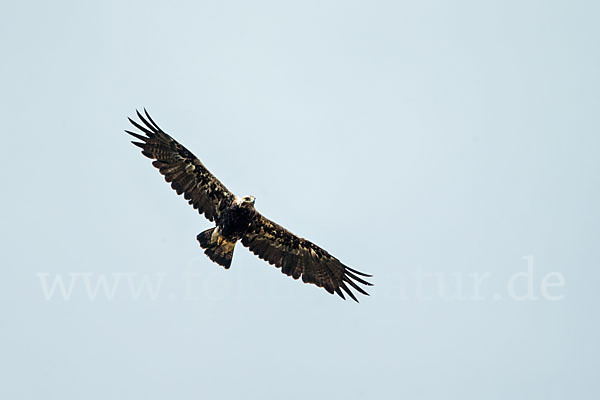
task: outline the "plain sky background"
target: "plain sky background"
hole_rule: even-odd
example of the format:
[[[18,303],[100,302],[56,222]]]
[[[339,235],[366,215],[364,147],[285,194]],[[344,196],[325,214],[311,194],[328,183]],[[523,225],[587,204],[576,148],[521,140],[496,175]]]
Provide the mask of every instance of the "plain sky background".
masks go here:
[[[399,398],[414,399],[599,399],[599,212],[600,8],[595,1],[217,1],[157,2],[147,1],[3,1],[0,7],[0,63],[2,271],[0,282],[0,397],[4,399],[239,399]],[[355,305],[287,277],[238,246],[229,272],[204,257],[194,236],[212,225],[175,194],[123,133],[136,108],[146,107],[160,126],[190,149],[236,194],[255,194],[260,212],[322,246],[353,268],[374,274],[371,296]],[[45,273],[49,284],[58,276],[84,272],[92,284],[115,273],[162,283],[155,298],[144,292],[135,301],[124,277],[109,301],[102,292],[91,301],[80,274],[68,300],[57,294],[46,301],[39,273]],[[517,300],[509,296],[509,278],[528,269],[527,256],[533,256],[532,285],[537,300]],[[553,271],[564,277],[564,286],[548,289],[562,300],[550,301],[541,292],[542,277]],[[513,288],[520,297],[527,293],[527,279],[520,275]],[[475,297],[470,274],[486,275]],[[189,296],[182,274],[195,273]],[[436,278],[447,296],[460,289],[464,299],[445,299]],[[415,273],[424,275],[421,295]]]

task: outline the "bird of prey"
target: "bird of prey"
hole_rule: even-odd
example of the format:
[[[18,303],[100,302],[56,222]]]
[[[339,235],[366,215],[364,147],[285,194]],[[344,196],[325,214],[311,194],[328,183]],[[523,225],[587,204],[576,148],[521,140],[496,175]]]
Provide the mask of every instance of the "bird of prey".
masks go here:
[[[207,256],[213,261],[227,269],[231,266],[235,244],[239,241],[258,257],[279,268],[283,273],[296,279],[302,277],[303,282],[314,284],[332,294],[335,293],[345,300],[344,292],[358,302],[351,288],[364,295],[369,295],[359,284],[370,286],[373,285],[362,278],[371,276],[346,266],[325,250],[310,241],[295,235],[278,224],[262,216],[254,207],[255,196],[238,197],[227,189],[201,162],[197,157],[161,129],[144,109],[145,116],[136,110],[140,122],[128,119],[142,134],[126,130],[126,132],[140,141],[131,142],[142,149],[142,154],[153,160],[152,165],[157,168],[178,195],[183,194],[185,199],[211,222],[215,222],[216,226],[197,235],[197,240]]]

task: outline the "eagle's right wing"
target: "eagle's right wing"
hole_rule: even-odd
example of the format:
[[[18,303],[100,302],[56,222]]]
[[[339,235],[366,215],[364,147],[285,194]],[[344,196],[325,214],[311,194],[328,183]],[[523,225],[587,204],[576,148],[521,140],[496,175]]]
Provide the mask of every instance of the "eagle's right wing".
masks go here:
[[[145,136],[126,130],[126,132],[143,142],[131,142],[142,149],[142,154],[154,160],[152,164],[159,170],[167,182],[171,182],[171,187],[179,194],[184,194],[185,199],[196,209],[211,221],[217,219],[222,211],[230,204],[234,196],[194,155],[170,136],[160,129],[144,109],[146,118],[137,111],[138,118],[142,121],[143,126],[130,118],[130,122],[137,128],[147,136]]]
[[[324,249],[305,239],[297,236],[280,225],[257,213],[255,218],[249,230],[241,239],[243,245],[260,258],[281,269],[283,273],[296,279],[302,277],[303,282],[314,284],[325,289],[330,293],[335,293],[345,300],[344,292],[350,296],[353,300],[358,301],[351,288],[364,295],[369,295],[359,284],[369,286],[373,285],[360,277],[372,277],[346,266]]]

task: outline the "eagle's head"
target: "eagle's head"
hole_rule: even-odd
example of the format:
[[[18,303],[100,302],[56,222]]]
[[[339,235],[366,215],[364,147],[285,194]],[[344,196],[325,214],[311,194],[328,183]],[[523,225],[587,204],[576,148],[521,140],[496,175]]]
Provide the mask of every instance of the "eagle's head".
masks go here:
[[[248,196],[241,197],[241,198],[236,196],[235,203],[236,204],[243,207],[253,207],[255,203],[255,197],[250,195],[246,195]]]

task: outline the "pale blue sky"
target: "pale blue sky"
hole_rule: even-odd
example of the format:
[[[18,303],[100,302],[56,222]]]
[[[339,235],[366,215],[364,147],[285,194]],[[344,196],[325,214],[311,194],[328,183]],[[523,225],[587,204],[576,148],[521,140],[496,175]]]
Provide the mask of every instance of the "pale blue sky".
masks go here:
[[[0,398],[45,399],[169,398],[188,399],[287,398],[528,399],[599,398],[599,330],[597,318],[599,270],[599,185],[600,33],[597,1],[309,1],[119,2],[39,1],[3,2],[0,8],[0,113],[2,117],[2,241],[4,274],[0,282]],[[225,271],[203,255],[194,236],[212,225],[178,197],[124,135],[129,115],[146,106],[158,124],[189,148],[236,194],[255,194],[260,212],[324,247],[353,268],[374,274],[371,296],[355,305],[287,277],[238,246],[231,270]],[[74,286],[69,297],[44,292],[58,276]],[[88,292],[103,277],[117,286],[110,301],[101,288],[92,301]],[[145,275],[157,293],[135,292]],[[537,300],[516,300],[528,294],[529,283]],[[462,299],[445,299],[459,290]],[[481,280],[477,295],[472,281]]]

